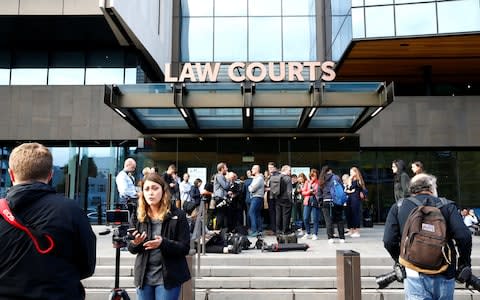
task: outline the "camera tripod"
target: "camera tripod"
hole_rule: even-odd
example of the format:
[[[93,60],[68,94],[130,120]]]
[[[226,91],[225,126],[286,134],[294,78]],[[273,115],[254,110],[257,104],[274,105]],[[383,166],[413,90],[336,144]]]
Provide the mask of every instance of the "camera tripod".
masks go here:
[[[113,248],[115,248],[116,253],[115,254],[115,282],[114,287],[111,292],[108,299],[111,300],[131,300],[126,290],[119,287],[120,267],[120,249],[127,246],[126,240],[128,239],[126,234],[128,226],[121,225],[114,229],[112,238]],[[102,234],[107,234],[111,232],[108,230]]]

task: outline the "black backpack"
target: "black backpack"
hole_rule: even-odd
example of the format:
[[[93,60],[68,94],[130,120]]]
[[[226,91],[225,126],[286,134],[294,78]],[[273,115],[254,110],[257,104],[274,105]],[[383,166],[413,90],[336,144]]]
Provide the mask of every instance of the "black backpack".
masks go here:
[[[450,201],[444,198],[438,198],[442,201],[437,202],[436,206],[432,206],[424,205],[421,201],[414,197],[409,197],[400,201],[411,201],[417,206],[410,213],[404,226],[402,235],[399,262],[404,266],[421,273],[426,274],[438,274],[444,272],[451,263],[451,250],[448,245],[447,228],[446,220],[440,209]]]
[[[271,198],[276,199],[280,196],[281,192],[281,174],[277,174],[279,175],[274,175],[270,176],[269,183],[270,190],[270,194]]]

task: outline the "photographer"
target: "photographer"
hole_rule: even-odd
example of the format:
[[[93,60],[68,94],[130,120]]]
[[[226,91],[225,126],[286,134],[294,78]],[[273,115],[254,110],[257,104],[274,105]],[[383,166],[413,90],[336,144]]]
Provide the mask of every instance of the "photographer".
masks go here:
[[[231,182],[226,178],[228,172],[228,168],[226,164],[221,161],[217,166],[217,173],[214,178],[214,183],[213,197],[217,205],[216,210],[216,229],[227,229],[228,227],[227,213],[228,211],[227,205],[225,205],[227,200],[230,200],[232,193],[233,192],[229,192],[231,186]],[[225,204],[220,204],[225,200]]]
[[[424,273],[415,271],[410,268],[405,268],[405,272],[406,278],[404,279],[405,297],[406,299],[453,299],[455,286],[456,268],[456,255],[458,250],[458,256],[459,272],[465,268],[471,267],[471,256],[472,241],[470,232],[463,223],[463,221],[454,202],[438,198],[437,194],[436,177],[426,174],[419,174],[412,178],[410,182],[410,192],[412,196],[424,205],[431,207],[439,207],[447,226],[446,230],[447,244],[452,251],[451,258],[447,269],[437,274],[428,275]],[[415,203],[407,198],[398,200],[391,208],[388,214],[386,222],[383,240],[384,246],[396,263],[396,268],[404,268],[399,265],[399,261],[402,232],[409,216],[410,212],[418,206]],[[400,271],[396,280],[401,281],[403,275]],[[457,248],[455,252],[455,244]],[[442,205],[438,204],[446,203]]]

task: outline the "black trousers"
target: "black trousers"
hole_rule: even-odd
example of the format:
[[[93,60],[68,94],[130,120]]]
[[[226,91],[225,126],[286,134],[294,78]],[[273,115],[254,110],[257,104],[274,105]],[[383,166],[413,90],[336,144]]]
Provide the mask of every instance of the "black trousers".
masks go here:
[[[276,225],[276,199],[268,199],[268,205],[269,221],[270,227],[274,234],[276,234],[277,230]]]
[[[288,201],[284,201],[280,200],[277,199],[275,204],[276,216],[276,228],[278,232],[280,232],[284,233],[288,232],[290,228],[289,228],[291,216],[292,208],[292,203]]]

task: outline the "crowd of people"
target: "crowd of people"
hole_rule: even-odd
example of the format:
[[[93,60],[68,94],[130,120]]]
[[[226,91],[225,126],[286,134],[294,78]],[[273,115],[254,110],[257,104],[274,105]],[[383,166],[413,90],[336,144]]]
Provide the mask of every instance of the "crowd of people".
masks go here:
[[[196,211],[208,213],[208,226],[212,232],[219,229],[223,234],[212,235],[218,242],[211,250],[218,253],[238,253],[245,242],[249,242],[245,235],[258,236],[268,232],[282,236],[293,231],[304,239],[319,239],[318,232],[321,217],[325,221],[327,243],[344,242],[347,234],[353,238],[360,237],[360,209],[367,196],[367,189],[360,170],[356,166],[340,177],[327,165],[319,170],[312,168],[308,174],[293,174],[290,165],[284,165],[279,170],[274,162],[268,163],[267,170],[262,174],[260,165],[253,165],[244,178],[239,178],[223,161],[217,165],[217,173],[202,187],[201,179],[195,179],[191,185],[189,174],[183,174],[181,181],[176,174],[176,166],[171,164],[162,175],[153,167],[144,168],[141,180],[135,181],[136,161],[129,157],[116,178],[119,195],[118,207],[131,211],[131,239],[128,243],[128,250],[135,255],[134,277],[138,300],[178,299],[182,284],[191,278],[186,258],[190,250],[192,239],[192,221]],[[52,155],[46,147],[37,143],[25,143],[14,149],[9,158],[9,174],[13,184],[7,195],[8,201],[0,201],[2,216],[0,224],[2,231],[1,241],[4,246],[0,252],[2,258],[0,297],[10,299],[29,296],[40,299],[85,299],[85,292],[80,280],[92,275],[95,268],[96,239],[86,216],[75,203],[56,193],[48,183],[52,177]],[[460,214],[455,202],[438,196],[435,176],[426,173],[421,162],[412,162],[411,169],[414,175],[411,180],[401,159],[392,162],[395,202],[388,213],[383,240],[386,249],[395,262],[395,279],[404,282],[406,299],[453,299],[455,280],[480,289],[478,279],[471,274],[472,233],[478,232],[479,224],[474,210],[462,209]],[[457,249],[447,256],[439,255],[443,265],[440,269],[419,268],[407,260],[403,228],[410,228],[411,216],[425,207],[441,214],[440,223],[427,223],[411,228],[432,234],[441,234],[446,238],[437,241],[449,249]],[[346,201],[339,202],[339,188]],[[22,227],[16,219],[28,222]],[[263,226],[265,219],[269,220],[269,228]],[[33,235],[28,228],[36,229]]]

